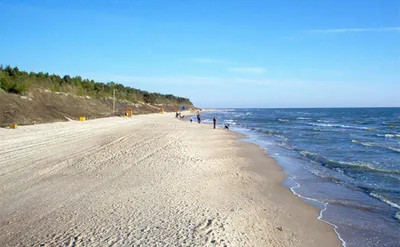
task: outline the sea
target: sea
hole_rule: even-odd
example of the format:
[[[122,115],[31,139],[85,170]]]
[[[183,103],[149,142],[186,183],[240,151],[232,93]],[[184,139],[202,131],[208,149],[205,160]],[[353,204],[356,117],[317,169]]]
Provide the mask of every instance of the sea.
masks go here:
[[[283,184],[297,196],[321,210],[318,219],[331,225],[341,241],[343,246],[352,247],[400,247],[400,108],[345,108],[313,109],[221,109],[211,112],[201,112],[202,122],[212,123],[212,118],[216,116],[218,125],[229,124],[230,129],[245,135],[245,141],[255,143],[261,147],[283,167],[287,177]]]

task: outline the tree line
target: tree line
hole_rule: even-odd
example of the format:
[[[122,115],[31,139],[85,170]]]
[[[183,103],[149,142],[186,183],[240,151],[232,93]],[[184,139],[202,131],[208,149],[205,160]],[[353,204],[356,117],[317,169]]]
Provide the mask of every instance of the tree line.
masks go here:
[[[80,96],[88,96],[98,98],[112,97],[115,88],[115,95],[117,99],[130,101],[135,103],[142,102],[153,104],[177,104],[181,105],[192,106],[191,101],[187,98],[179,97],[169,94],[152,93],[119,84],[112,81],[107,83],[100,82],[96,82],[93,80],[83,79],[79,76],[72,77],[68,75],[62,77],[58,75],[40,72],[39,73],[20,71],[18,67],[4,66],[0,65],[0,88],[9,93],[24,94],[33,88],[41,88],[50,90],[54,92],[61,92],[73,94]]]

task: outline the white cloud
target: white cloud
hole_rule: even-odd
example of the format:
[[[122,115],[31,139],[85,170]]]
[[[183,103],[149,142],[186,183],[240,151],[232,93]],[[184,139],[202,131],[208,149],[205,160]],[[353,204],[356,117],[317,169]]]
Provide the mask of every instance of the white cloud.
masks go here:
[[[319,33],[339,33],[358,32],[390,32],[390,31],[394,32],[398,32],[400,31],[400,27],[385,27],[381,28],[352,28],[334,29],[324,29],[310,30],[306,30],[306,32]]]
[[[259,67],[237,67],[235,68],[230,68],[229,70],[234,72],[250,74],[264,74],[266,71],[266,69]]]
[[[199,63],[216,64],[225,64],[229,63],[225,60],[221,59],[205,58],[194,58],[190,59],[191,61]]]

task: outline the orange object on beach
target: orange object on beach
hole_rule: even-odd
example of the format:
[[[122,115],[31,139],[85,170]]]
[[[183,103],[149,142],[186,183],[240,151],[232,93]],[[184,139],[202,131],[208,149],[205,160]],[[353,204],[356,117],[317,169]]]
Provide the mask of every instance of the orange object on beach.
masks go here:
[[[132,117],[133,113],[132,109],[130,108],[126,108],[124,112],[124,116],[128,117]]]

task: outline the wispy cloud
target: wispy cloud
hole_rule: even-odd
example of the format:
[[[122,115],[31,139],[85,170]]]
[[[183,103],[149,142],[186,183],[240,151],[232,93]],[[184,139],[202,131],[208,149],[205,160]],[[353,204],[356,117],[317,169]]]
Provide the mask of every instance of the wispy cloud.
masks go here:
[[[323,29],[309,30],[305,30],[306,32],[317,33],[340,33],[359,32],[400,32],[400,27],[384,27],[380,28],[352,28],[332,29]]]
[[[227,64],[228,62],[228,61],[221,59],[205,58],[191,58],[193,59],[189,59],[193,62],[199,63],[216,64]]]
[[[264,74],[266,71],[266,69],[259,67],[236,67],[234,68],[230,68],[229,70],[234,72],[250,74]]]

